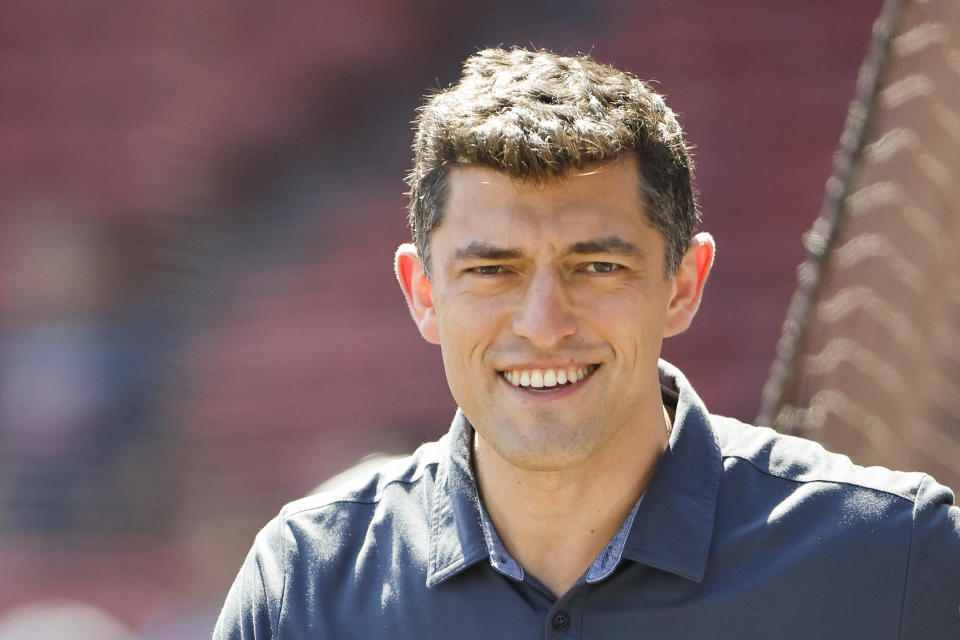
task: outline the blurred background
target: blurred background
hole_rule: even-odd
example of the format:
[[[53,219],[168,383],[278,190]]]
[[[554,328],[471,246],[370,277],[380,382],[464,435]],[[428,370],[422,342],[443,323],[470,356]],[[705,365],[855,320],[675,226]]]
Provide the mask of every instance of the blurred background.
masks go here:
[[[454,81],[464,58],[482,46],[520,44],[592,56],[658,82],[695,146],[704,223],[719,243],[718,260],[694,328],[666,344],[665,356],[683,369],[713,412],[754,420],[800,264],[807,256],[800,238],[817,217],[857,77],[882,3],[878,0],[612,0],[356,1],[351,2],[174,0],[154,3],[8,0],[0,5],[0,616],[11,630],[41,604],[60,599],[66,611],[92,606],[141,639],[207,638],[231,580],[257,531],[281,506],[371,452],[402,453],[445,432],[453,411],[437,349],[420,340],[392,277],[392,251],[407,238],[403,177],[410,163],[411,121],[424,93]]]

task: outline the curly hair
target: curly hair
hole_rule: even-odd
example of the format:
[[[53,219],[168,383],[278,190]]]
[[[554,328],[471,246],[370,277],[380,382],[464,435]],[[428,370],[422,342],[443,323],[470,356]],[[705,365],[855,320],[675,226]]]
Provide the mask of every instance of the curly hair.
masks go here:
[[[464,165],[486,166],[514,178],[539,181],[562,177],[568,171],[615,160],[634,152],[639,162],[639,186],[648,219],[665,237],[665,277],[674,276],[700,217],[692,182],[693,164],[678,121],[661,96],[638,78],[585,56],[565,57],[543,50],[493,48],[483,50],[465,60],[462,76],[457,84],[428,96],[415,121],[414,164],[408,175],[409,221],[413,240],[428,272],[430,265],[430,234],[442,221],[447,175],[452,168]]]

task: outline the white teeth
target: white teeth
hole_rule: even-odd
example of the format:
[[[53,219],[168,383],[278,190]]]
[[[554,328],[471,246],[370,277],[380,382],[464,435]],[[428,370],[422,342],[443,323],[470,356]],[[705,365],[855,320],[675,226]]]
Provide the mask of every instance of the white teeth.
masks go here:
[[[502,372],[504,376],[513,386],[540,388],[550,388],[560,385],[579,382],[591,371],[590,366],[585,367],[561,369],[527,370],[520,371],[514,370]]]

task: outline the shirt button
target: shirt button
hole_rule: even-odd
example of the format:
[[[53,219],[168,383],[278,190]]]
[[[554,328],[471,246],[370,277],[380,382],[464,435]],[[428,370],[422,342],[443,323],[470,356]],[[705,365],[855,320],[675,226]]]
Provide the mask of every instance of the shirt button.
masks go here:
[[[571,621],[569,615],[564,611],[560,611],[553,617],[552,624],[555,629],[562,632],[569,629]]]

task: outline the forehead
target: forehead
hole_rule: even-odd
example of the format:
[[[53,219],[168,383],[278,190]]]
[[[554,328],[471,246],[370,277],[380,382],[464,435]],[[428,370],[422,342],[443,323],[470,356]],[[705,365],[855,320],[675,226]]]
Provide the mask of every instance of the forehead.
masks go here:
[[[591,166],[543,181],[517,179],[489,168],[478,166],[465,166],[454,169],[447,177],[447,194],[442,220],[433,237],[434,246],[445,239],[482,236],[494,242],[499,238],[512,238],[524,233],[547,239],[553,236],[606,235],[626,233],[639,227],[649,227],[641,196],[637,160],[631,157],[617,161]]]

